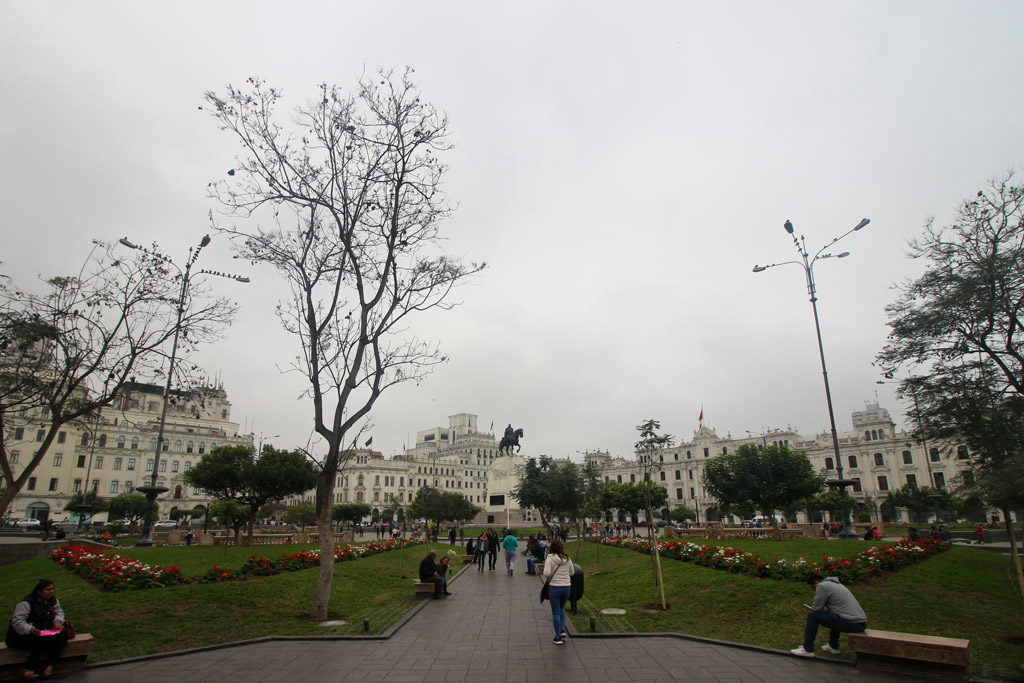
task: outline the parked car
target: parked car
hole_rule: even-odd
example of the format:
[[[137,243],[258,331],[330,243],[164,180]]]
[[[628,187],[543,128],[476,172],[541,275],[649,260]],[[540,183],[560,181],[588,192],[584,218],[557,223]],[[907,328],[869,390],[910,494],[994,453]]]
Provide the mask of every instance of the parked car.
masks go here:
[[[656,522],[656,526],[660,528],[660,527],[664,527],[669,526],[669,522],[662,520],[660,520]]]
[[[41,524],[40,520],[33,518],[25,518],[17,521],[17,526],[24,528],[40,528]]]
[[[153,526],[154,529],[164,529],[173,528],[177,527],[177,522],[170,520],[163,520],[161,521],[157,521]]]

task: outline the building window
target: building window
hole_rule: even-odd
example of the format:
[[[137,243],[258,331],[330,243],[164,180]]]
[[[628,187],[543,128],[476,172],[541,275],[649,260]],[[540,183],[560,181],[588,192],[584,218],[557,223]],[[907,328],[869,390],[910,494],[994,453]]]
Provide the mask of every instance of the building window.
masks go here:
[[[96,456],[95,458],[94,465],[95,469],[99,470],[102,469],[103,463],[103,456]]]
[[[82,479],[75,479],[73,485],[73,492],[77,493],[81,492],[82,488]]]
[[[130,445],[130,449],[135,450],[137,450],[140,442],[139,437],[135,436],[132,440]]]
[[[865,440],[871,440],[871,435],[870,431],[866,430],[865,429],[864,438],[865,436]]]
[[[66,439],[66,431],[62,431],[58,433],[58,437],[57,440],[58,444],[62,444],[65,443]]]
[[[174,446],[175,453],[176,452],[181,452],[182,450],[182,443],[180,440],[176,440]]]
[[[879,439],[884,439],[885,437],[885,433],[884,429],[879,429],[878,432]]]
[[[708,447],[704,447],[703,449],[704,457],[707,458],[709,457],[709,449]]]
[[[117,448],[124,448],[126,440],[124,436],[122,435],[118,437],[117,442]]]
[[[174,472],[178,472],[179,470],[179,461],[175,460],[172,464],[172,468],[171,471]]]
[[[10,460],[12,465],[18,463],[19,456],[20,452],[18,451],[11,451],[10,454]]]
[[[683,496],[683,492],[682,488],[677,488],[676,491],[676,496],[677,500],[682,500]]]
[[[904,450],[902,453],[903,463],[906,464],[912,464],[913,462],[912,456],[912,452],[908,450]]]
[[[147,459],[146,464],[146,471],[150,473],[153,469],[154,465],[154,459]],[[128,468],[131,469],[131,467]]]
[[[723,446],[722,449],[722,454],[728,454],[728,448],[725,446]]]
[[[360,502],[359,503],[363,502],[364,495],[362,491],[360,491],[356,493],[356,502]]]
[[[621,475],[617,475],[617,481],[618,483],[622,483],[622,477]]]
[[[687,459],[692,459],[692,452],[688,450],[686,455]]]
[[[968,460],[970,456],[968,450],[966,446],[961,445],[957,447],[957,460]]]
[[[35,490],[36,484],[36,477],[29,477],[26,487],[29,490]]]
[[[380,475],[375,475],[375,486],[379,486],[380,484]]]
[[[194,444],[192,441],[188,441],[186,445],[186,453],[192,453],[194,449]]]
[[[125,481],[124,484],[124,492],[127,493],[131,493],[132,489],[132,482],[130,481]]]
[[[18,440],[22,440],[24,437],[24,427],[16,427],[14,430],[14,439]]]
[[[161,449],[164,453],[169,451],[170,442],[167,440],[163,440]]]
[[[86,456],[84,455],[80,455],[78,456],[77,457],[77,461],[76,466],[79,468],[84,468],[86,463]]]
[[[62,454],[58,453],[54,455],[53,460],[53,467],[57,467],[61,466],[62,462]]]
[[[676,480],[680,480],[681,478],[681,471],[677,470],[675,472],[675,478]]]
[[[825,457],[825,469],[828,470],[833,470],[834,468],[834,463],[833,458],[829,457]]]
[[[884,457],[882,453],[875,453],[873,457],[874,457],[874,462],[876,466],[884,466]]]
[[[119,482],[115,480],[110,482],[110,493],[113,494],[118,494],[118,490]]]
[[[630,481],[631,483],[635,483],[636,479],[635,474],[630,474]]]
[[[122,458],[120,457],[115,457],[114,463],[113,470],[121,470],[122,468]]]
[[[57,489],[58,478],[51,478],[49,484],[49,491],[56,491]]]
[[[933,447],[929,449],[929,455],[931,462],[939,462],[940,458],[940,454],[938,448]]]
[[[934,475],[934,484],[935,488],[945,488],[945,483],[944,474],[940,472],[936,472]]]
[[[205,442],[199,442],[198,449],[198,453],[202,455],[205,451]]]
[[[861,492],[861,483],[860,478],[852,478],[853,483],[852,488],[853,492],[857,493]]]
[[[159,467],[159,471],[162,472],[166,472],[167,468],[167,461],[163,459],[160,463]]]
[[[106,447],[107,438],[106,434],[102,434],[99,436],[98,445],[101,449],[102,448]]]
[[[854,469],[858,467],[857,461],[857,457],[854,455],[849,455],[848,460],[849,468]]]
[[[906,474],[906,484],[911,487],[917,487],[917,480],[915,474]]]
[[[131,471],[135,470],[136,460],[135,458],[128,458],[127,470]]]
[[[80,443],[81,446],[86,446],[88,445],[89,437],[89,433],[87,432],[83,432],[82,435]]]
[[[883,491],[887,491],[889,487],[888,486],[887,476],[878,476],[877,480],[878,482],[878,490]]]

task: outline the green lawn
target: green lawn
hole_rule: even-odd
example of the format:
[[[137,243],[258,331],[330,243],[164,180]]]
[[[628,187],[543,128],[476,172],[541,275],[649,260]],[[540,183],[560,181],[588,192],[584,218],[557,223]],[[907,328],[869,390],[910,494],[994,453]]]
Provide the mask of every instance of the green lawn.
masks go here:
[[[62,604],[77,627],[98,637],[94,662],[273,635],[363,634],[363,619],[370,619],[370,633],[381,634],[416,604],[409,584],[425,551],[423,544],[405,549],[401,574],[398,550],[336,564],[331,606],[350,626],[322,628],[302,615],[311,609],[317,568],[242,581],[106,593],[45,558],[0,567],[0,593],[8,610],[43,576],[55,580]],[[801,605],[813,596],[806,584],[746,577],[672,560],[663,561],[669,611],[656,610],[650,557],[633,551],[584,542],[578,561],[586,570],[586,596],[575,625],[581,632],[589,629],[587,613],[612,606],[627,609],[626,620],[615,625],[645,632],[677,632],[780,649],[794,648],[801,640],[805,610]],[[975,675],[1019,678],[1024,660],[1024,618],[1008,576],[1008,557],[976,549],[954,548],[921,563],[851,588],[868,614],[872,628],[971,638]],[[292,545],[251,548],[173,547],[122,549],[121,554],[161,565],[178,565],[188,577],[202,575],[216,563],[238,569],[251,553],[270,557],[314,546]],[[729,540],[722,543],[770,558],[815,559],[828,555],[849,557],[865,549],[865,542]],[[432,543],[443,554],[452,546]],[[571,541],[569,551],[576,557],[577,544]],[[599,629],[615,623],[600,619]]]
[[[716,570],[674,560],[662,561],[669,611],[657,611],[650,556],[624,549],[601,546],[598,563],[598,545],[584,542],[578,563],[585,568],[587,610],[594,611],[610,607],[626,608],[628,622],[641,632],[677,632],[786,650],[801,644],[806,609],[801,606],[813,598],[813,590],[805,584],[756,578]],[[954,548],[931,559],[850,587],[868,615],[870,628],[971,639],[974,671],[982,676],[1020,677],[1024,663],[1024,618],[1010,581],[1008,557],[978,549]],[[719,543],[767,557],[818,559],[826,555],[850,557],[868,547],[864,542],[810,541],[731,541]],[[579,616],[575,625],[581,631],[589,629],[588,616]],[[577,543],[568,544],[575,559]]]
[[[0,567],[0,591],[5,609],[10,609],[43,577],[55,580],[61,604],[77,629],[97,636],[96,650],[90,661],[97,662],[273,635],[330,635],[363,633],[363,619],[370,619],[370,634],[383,633],[417,603],[410,586],[424,553],[423,544],[405,548],[401,574],[399,550],[336,563],[331,600],[337,618],[351,622],[345,627],[321,627],[303,615],[311,611],[318,568],[247,580],[106,593],[48,559],[33,560]],[[251,553],[274,558],[284,553],[318,546],[297,545],[228,549],[226,559],[223,547],[170,547],[121,549],[118,554],[141,559],[152,565],[177,565],[188,576],[200,576],[217,563],[238,569]],[[448,552],[447,544],[431,544],[441,552]]]

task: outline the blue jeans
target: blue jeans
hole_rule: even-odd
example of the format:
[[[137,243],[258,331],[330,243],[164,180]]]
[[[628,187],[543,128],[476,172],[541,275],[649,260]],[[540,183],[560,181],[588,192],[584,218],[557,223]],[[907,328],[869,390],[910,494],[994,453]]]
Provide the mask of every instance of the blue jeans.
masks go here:
[[[839,636],[841,632],[850,633],[863,633],[866,629],[866,623],[850,622],[837,615],[831,613],[810,611],[807,615],[803,648],[808,652],[813,652],[815,640],[819,625],[830,629],[829,644],[832,648],[839,649]]]
[[[475,554],[475,561],[478,566],[481,570],[484,568],[486,553],[486,551],[477,551]]]
[[[569,598],[570,592],[570,586],[557,586],[549,585],[549,600],[551,605],[555,635],[556,637],[566,630],[566,617],[564,608]]]
[[[527,560],[527,574],[535,575],[536,573],[535,569],[535,565],[538,559],[534,557],[529,557]]]

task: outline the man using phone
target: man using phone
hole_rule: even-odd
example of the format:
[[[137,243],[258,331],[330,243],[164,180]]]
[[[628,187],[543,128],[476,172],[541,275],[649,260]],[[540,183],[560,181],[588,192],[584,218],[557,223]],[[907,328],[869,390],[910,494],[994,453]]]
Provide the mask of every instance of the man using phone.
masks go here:
[[[819,625],[827,627],[830,632],[828,644],[822,646],[823,651],[832,654],[839,654],[839,633],[861,633],[866,630],[867,616],[849,589],[842,585],[837,577],[823,577],[819,574],[811,573],[806,581],[815,588],[815,596],[807,614],[804,641],[803,645],[791,650],[792,654],[803,657],[814,657],[814,643]]]

